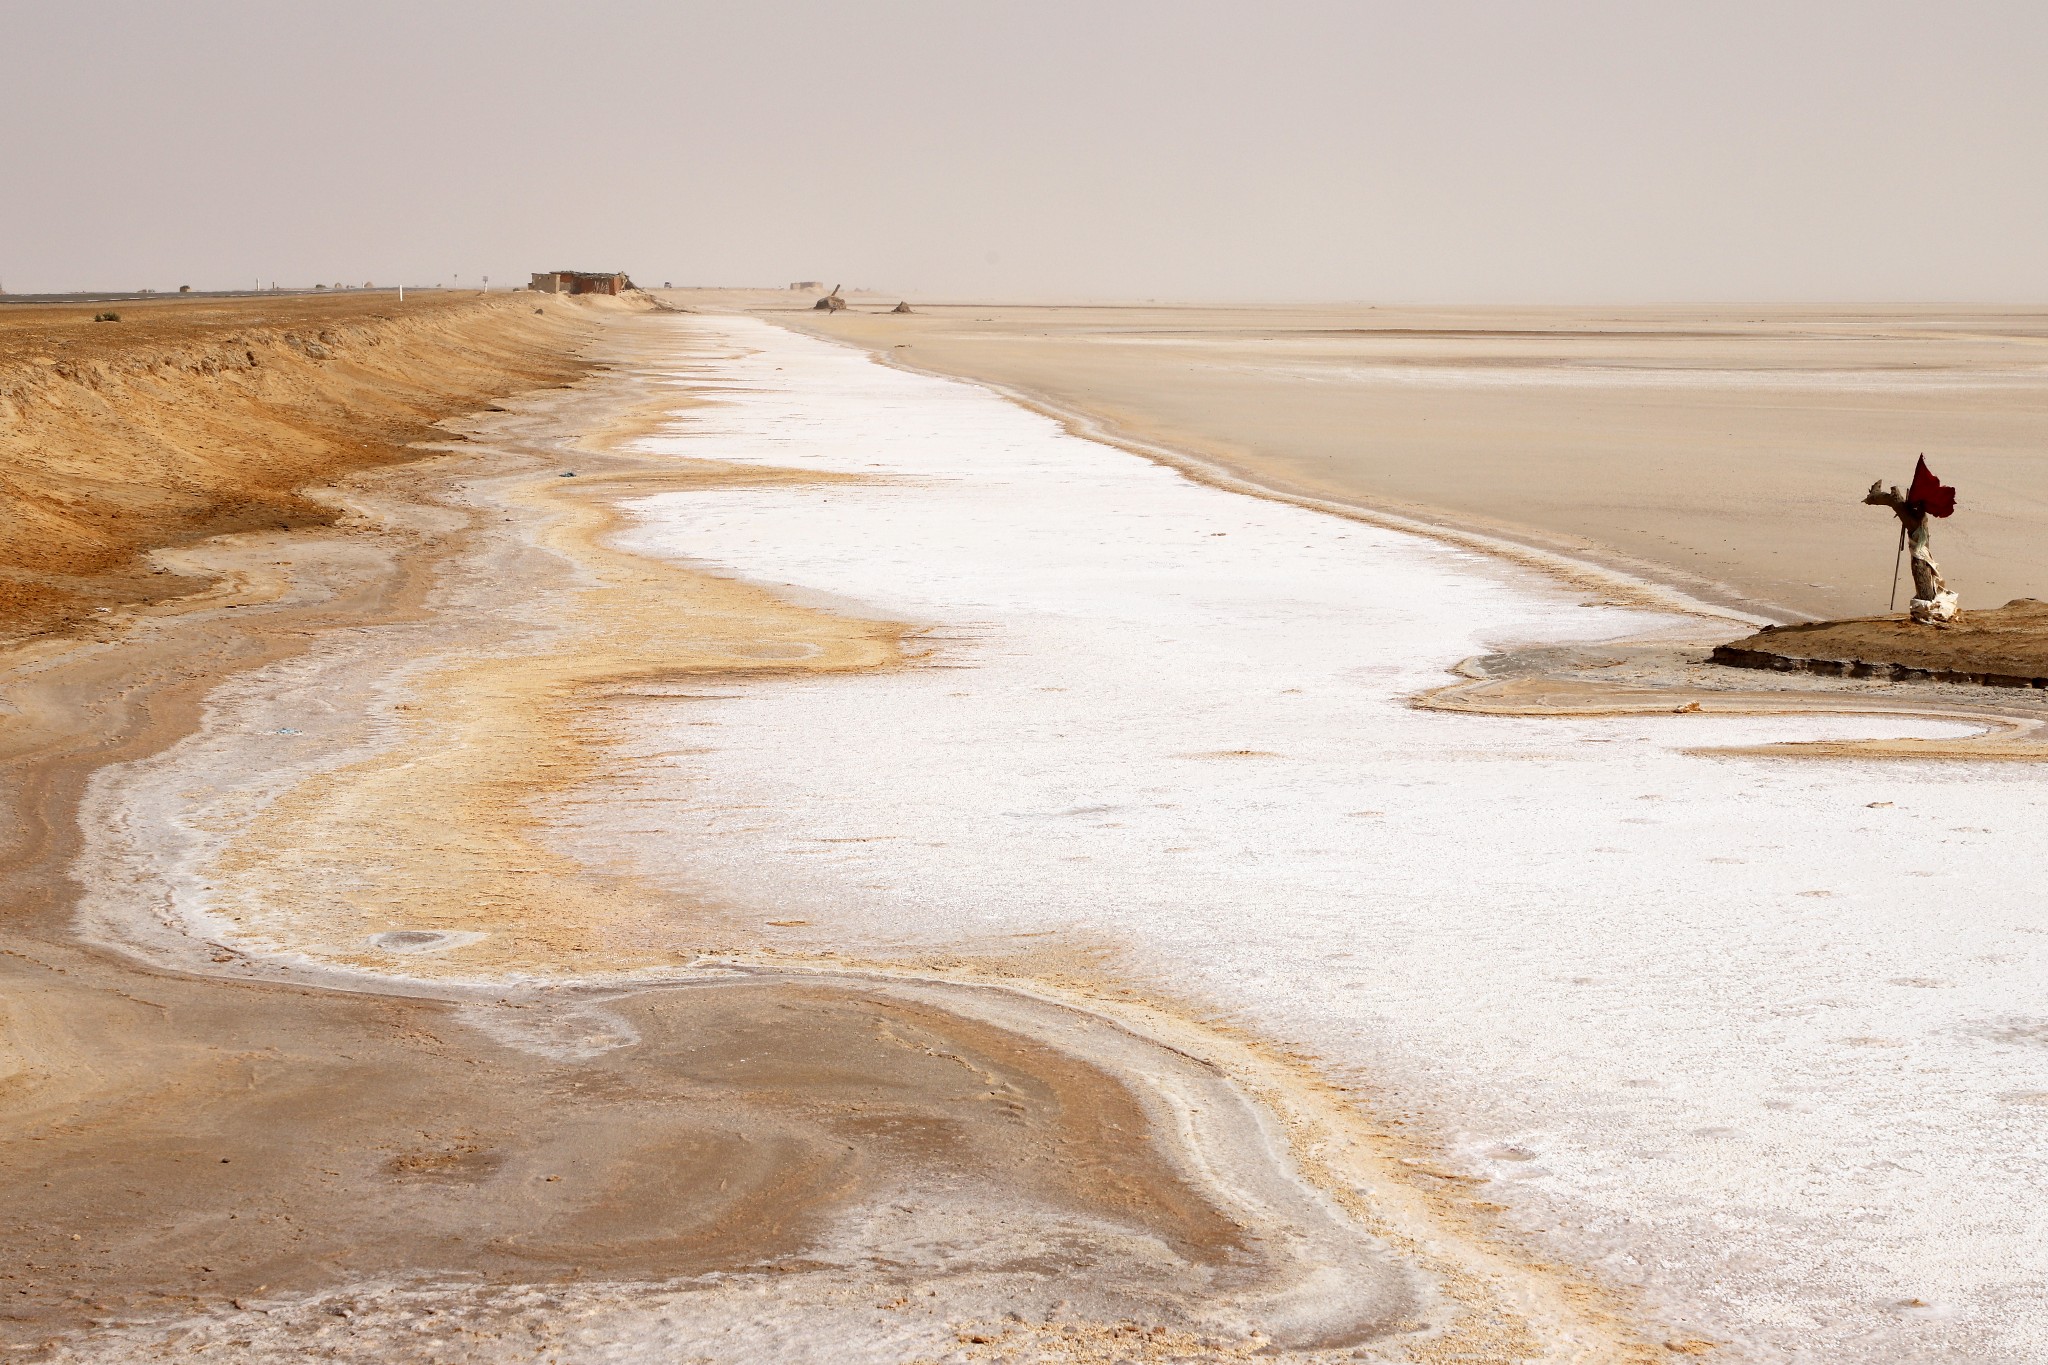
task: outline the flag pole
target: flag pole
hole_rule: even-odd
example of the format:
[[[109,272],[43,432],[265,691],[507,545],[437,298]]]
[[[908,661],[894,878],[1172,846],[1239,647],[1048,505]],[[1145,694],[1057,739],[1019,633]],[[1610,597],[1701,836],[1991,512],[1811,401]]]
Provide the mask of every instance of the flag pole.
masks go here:
[[[1898,551],[1895,555],[1895,565],[1890,602],[1888,611],[1896,611],[1896,596],[1900,566],[1903,556],[1906,538],[1906,529],[1903,520],[1900,525]]]

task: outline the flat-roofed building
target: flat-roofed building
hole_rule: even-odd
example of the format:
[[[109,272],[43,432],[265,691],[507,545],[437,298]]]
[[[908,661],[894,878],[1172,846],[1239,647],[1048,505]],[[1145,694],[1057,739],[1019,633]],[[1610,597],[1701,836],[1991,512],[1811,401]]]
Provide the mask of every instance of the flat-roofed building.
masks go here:
[[[567,294],[600,294],[617,296],[635,287],[628,276],[621,272],[554,271],[532,274],[530,289],[541,292]]]

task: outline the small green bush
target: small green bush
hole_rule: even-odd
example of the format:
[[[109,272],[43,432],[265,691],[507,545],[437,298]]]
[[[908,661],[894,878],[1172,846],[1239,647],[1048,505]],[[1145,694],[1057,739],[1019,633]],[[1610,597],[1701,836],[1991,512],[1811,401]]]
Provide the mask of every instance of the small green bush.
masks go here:
[[[96,322],[117,322],[121,320],[118,312],[108,311],[96,314],[93,320]]]

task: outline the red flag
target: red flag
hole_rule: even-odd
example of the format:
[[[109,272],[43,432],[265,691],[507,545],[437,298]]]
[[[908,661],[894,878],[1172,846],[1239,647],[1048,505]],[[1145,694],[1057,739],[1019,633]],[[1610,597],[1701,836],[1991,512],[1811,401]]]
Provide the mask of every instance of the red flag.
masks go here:
[[[1923,456],[1919,459],[1907,497],[1908,504],[1917,504],[1929,517],[1944,518],[1952,514],[1956,504],[1956,489],[1942,483],[1928,468]]]

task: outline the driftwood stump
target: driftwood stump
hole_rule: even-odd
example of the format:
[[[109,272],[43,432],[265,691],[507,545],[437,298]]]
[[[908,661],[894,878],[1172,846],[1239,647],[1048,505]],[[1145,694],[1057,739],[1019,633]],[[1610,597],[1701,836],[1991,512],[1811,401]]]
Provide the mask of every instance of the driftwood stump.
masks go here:
[[[1888,491],[1880,480],[1873,483],[1863,500],[1866,504],[1890,507],[1900,521],[1902,537],[1909,548],[1915,595],[1908,604],[1911,620],[1925,624],[1935,624],[1953,620],[1959,611],[1958,596],[1947,588],[1930,550],[1931,519],[1928,509],[1921,503],[1911,500],[1894,485]]]

